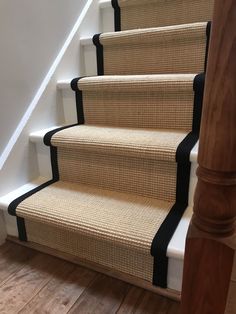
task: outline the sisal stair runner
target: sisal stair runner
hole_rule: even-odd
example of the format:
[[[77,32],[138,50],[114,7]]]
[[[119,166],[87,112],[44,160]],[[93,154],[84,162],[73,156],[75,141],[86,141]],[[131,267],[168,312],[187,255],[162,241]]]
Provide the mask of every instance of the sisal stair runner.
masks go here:
[[[189,156],[192,148],[198,140],[208,47],[213,1],[155,0],[120,0],[111,2],[114,8],[116,32],[95,35],[93,39],[97,52],[98,77],[75,78],[71,84],[76,96],[78,123],[49,132],[44,139],[44,143],[50,146],[53,176],[51,180],[13,201],[9,207],[9,213],[17,216],[20,240],[35,243],[73,255],[85,261],[92,262],[112,270],[139,278],[159,287],[167,288],[168,260],[166,252],[169,243],[188,204],[188,197],[190,170]]]

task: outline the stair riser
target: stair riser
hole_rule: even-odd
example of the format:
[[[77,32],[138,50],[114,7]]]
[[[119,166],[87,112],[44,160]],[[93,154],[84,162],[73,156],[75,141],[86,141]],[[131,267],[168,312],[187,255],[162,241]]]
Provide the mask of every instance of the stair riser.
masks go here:
[[[140,195],[168,201],[174,201],[175,199],[177,163],[173,162],[170,162],[137,158],[125,156],[112,155],[91,151],[77,150],[58,148],[59,171],[61,180],[66,181],[91,185],[107,189],[111,189],[116,191],[132,193]]]
[[[97,75],[97,66],[96,53],[96,49],[92,42],[92,40],[90,40],[88,44],[87,39],[84,41],[83,39],[79,41],[82,48],[82,55],[84,67],[84,75],[87,76],[92,76]],[[101,29],[103,33],[106,32],[113,32],[114,30],[114,11],[110,3],[108,3],[110,4],[104,7],[100,7],[100,17]]]
[[[84,75],[87,76],[93,76],[97,75],[97,66],[96,53],[96,49],[91,40],[89,44],[88,43],[84,44],[82,40],[80,43],[82,47],[83,55],[84,67],[85,71]]]
[[[200,73],[204,71],[204,64],[206,49],[206,27],[199,27],[198,29],[183,31],[174,32],[172,38],[168,33],[158,34],[148,34],[138,35],[132,38],[131,36],[126,38],[112,37],[109,38],[106,34],[100,36],[100,42],[103,46],[104,74],[109,75],[115,74],[119,75],[138,74],[155,74],[188,73]]]
[[[149,253],[143,254],[131,248],[124,248],[105,241],[95,239],[55,227],[50,226],[40,223],[36,223],[29,220],[25,220],[28,238],[29,242],[37,243],[48,247],[74,256],[82,260],[92,262],[100,265],[112,270],[113,269],[145,280],[151,283],[152,281],[153,265],[153,258]],[[169,269],[168,288],[180,291],[181,289],[182,278],[183,260],[179,259],[169,258]]]
[[[147,128],[175,129],[190,131],[192,125],[193,103],[194,96],[192,86],[186,92],[174,91],[163,90],[162,92],[150,90],[137,90],[137,89],[129,91],[119,90],[114,92],[109,90],[101,91],[97,90],[91,91],[83,91],[83,103],[85,116],[86,118],[85,123],[92,125],[107,125],[120,127]]]
[[[40,176],[44,178],[51,178],[52,176],[51,160],[50,153],[50,148],[46,146],[39,142],[40,143],[35,143],[36,147],[37,155],[37,160],[39,172]]]
[[[95,262],[101,265],[118,270],[151,282],[152,278],[153,258],[148,251],[147,254],[143,254],[131,248],[127,248],[121,247],[116,244],[98,239],[93,238],[67,230],[63,230],[57,227],[49,226],[43,223],[35,222],[25,219],[27,233],[29,241],[50,247],[79,257],[79,258]]]
[[[102,30],[104,32],[109,32],[114,31],[114,11],[111,5],[111,3],[109,6],[101,8],[100,6],[100,10],[101,18]]]
[[[141,28],[159,27],[163,26],[172,25],[184,24],[211,20],[214,2],[213,0],[201,0],[197,1],[193,0],[156,1],[144,0],[133,0],[129,1],[119,0],[120,5],[122,14],[121,23],[121,30]]]
[[[69,85],[68,88],[60,90],[61,89],[58,89],[60,93],[62,101],[63,106],[63,110],[65,122],[65,125],[68,125],[77,123],[77,114],[75,98],[75,94],[70,87]]]

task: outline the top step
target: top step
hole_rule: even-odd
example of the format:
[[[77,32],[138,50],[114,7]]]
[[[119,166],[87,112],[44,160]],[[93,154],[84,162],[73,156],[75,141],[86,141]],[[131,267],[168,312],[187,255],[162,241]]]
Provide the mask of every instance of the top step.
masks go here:
[[[213,0],[141,0],[112,0],[112,4],[115,9],[115,20],[116,30],[128,30],[140,28],[148,28],[191,23],[198,22],[205,22],[211,20],[212,18],[214,2]]]

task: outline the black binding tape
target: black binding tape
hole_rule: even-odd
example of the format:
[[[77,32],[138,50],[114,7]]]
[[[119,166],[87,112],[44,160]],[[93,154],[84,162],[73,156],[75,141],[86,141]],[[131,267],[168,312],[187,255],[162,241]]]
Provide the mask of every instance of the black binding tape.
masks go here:
[[[27,241],[27,235],[25,225],[24,218],[20,217],[18,217],[16,211],[16,209],[20,203],[24,201],[27,198],[38,192],[48,186],[54,183],[59,180],[59,175],[57,159],[57,148],[50,145],[51,165],[53,178],[50,180],[31,190],[17,198],[9,204],[8,208],[8,212],[10,215],[17,216],[17,224],[18,229],[19,239],[21,241]]]
[[[76,108],[77,110],[77,118],[78,124],[84,124],[85,120],[84,118],[83,103],[82,91],[79,89],[78,84],[79,80],[83,78],[84,77],[77,77],[79,78],[74,78],[71,82],[71,87],[73,91],[75,91]]]
[[[24,219],[20,217],[16,217],[18,232],[19,236],[19,240],[22,241],[27,241],[27,237],[25,223]]]
[[[100,42],[100,35],[102,34],[97,34],[93,36],[93,42],[96,47],[97,66],[97,75],[104,75],[104,61],[103,50],[103,46]]]
[[[177,171],[176,194],[176,201],[166,218],[157,232],[152,242],[151,249],[151,254],[154,258],[153,269],[153,284],[163,288],[167,288],[168,261],[167,252],[168,245],[188,205],[188,197],[191,166],[190,159],[190,154],[192,149],[198,140],[199,136],[201,120],[203,99],[204,93],[205,72],[196,76],[193,83],[194,97],[193,119],[192,124],[192,130],[179,145],[176,152]],[[211,26],[211,22],[207,22],[206,35],[207,39],[206,46],[205,62],[204,71],[206,71],[210,38]]]
[[[193,115],[192,130],[179,145],[176,152],[177,171],[176,194],[176,201],[153,239],[151,247],[151,254],[154,258],[153,271],[153,284],[163,288],[167,288],[168,259],[167,254],[167,249],[170,241],[186,209],[188,205],[188,197],[191,166],[190,159],[190,152],[198,140],[199,135],[202,107],[204,88],[204,80],[205,74],[200,74],[195,77],[193,84],[194,93],[194,102]]]
[[[112,6],[114,10],[114,27],[115,31],[121,31],[121,16],[120,7],[118,3],[118,0],[112,0]]]
[[[45,145],[50,147],[51,168],[52,170],[52,179],[31,190],[17,198],[9,204],[8,208],[8,212],[10,215],[17,216],[17,224],[20,241],[27,241],[27,235],[26,231],[24,218],[18,217],[16,211],[19,204],[27,198],[59,180],[58,158],[57,157],[57,147],[54,147],[51,143],[52,136],[58,132],[71,127],[84,123],[83,103],[82,100],[82,92],[78,88],[78,80],[81,78],[77,78],[71,81],[71,88],[75,91],[76,95],[76,103],[77,111],[78,123],[66,126],[61,127],[53,130],[45,134],[43,141]]]
[[[211,24],[212,24],[210,20],[207,24],[206,31],[206,39],[207,37],[206,46],[205,60],[204,71],[206,72],[207,65],[208,55],[210,40],[211,28]]]

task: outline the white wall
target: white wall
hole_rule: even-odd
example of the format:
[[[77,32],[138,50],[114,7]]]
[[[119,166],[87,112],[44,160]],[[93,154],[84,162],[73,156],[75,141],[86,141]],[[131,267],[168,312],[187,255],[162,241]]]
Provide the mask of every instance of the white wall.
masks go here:
[[[87,0],[16,0],[0,0],[0,41],[1,45],[0,54],[0,135],[0,156],[34,96],[42,81],[72,28]]]

